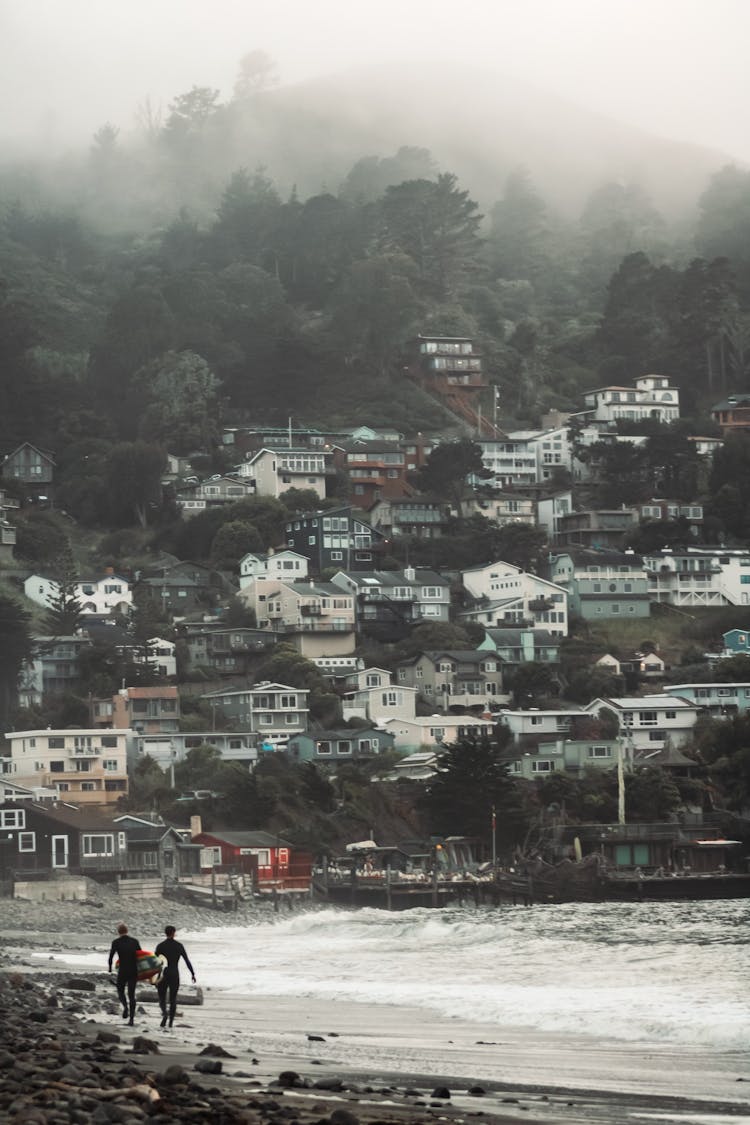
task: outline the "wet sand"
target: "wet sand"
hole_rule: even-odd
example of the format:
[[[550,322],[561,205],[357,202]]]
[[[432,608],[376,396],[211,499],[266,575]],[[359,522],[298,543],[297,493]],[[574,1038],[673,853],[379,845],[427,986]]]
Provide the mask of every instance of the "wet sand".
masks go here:
[[[105,961],[107,946],[88,933],[34,933],[6,930],[1,934],[4,966],[35,974],[74,972],[94,973],[98,1010],[88,1012],[92,1027],[117,1028],[124,1040],[137,1033],[157,1040],[164,1059],[194,1060],[208,1043],[217,1044],[236,1057],[225,1065],[226,1081],[242,1084],[248,1078],[230,1077],[237,1070],[264,1088],[290,1069],[311,1080],[336,1074],[359,1087],[413,1089],[415,1106],[426,1104],[437,1085],[451,1089],[450,1113],[541,1121],[632,1122],[647,1120],[718,1123],[725,1121],[750,1123],[750,1054],[743,1052],[708,1053],[692,1049],[597,1041],[584,1036],[543,1036],[521,1026],[501,1027],[438,1016],[420,1009],[300,999],[241,996],[203,985],[203,1005],[180,1005],[174,1031],[161,1032],[157,1004],[142,1002],[134,1029],[122,1029],[111,979],[94,969]],[[285,1098],[304,1099],[321,1095],[304,1091],[286,1091]],[[146,988],[141,998],[153,1001],[154,989]],[[468,1091],[479,1085],[485,1092],[483,1097]]]

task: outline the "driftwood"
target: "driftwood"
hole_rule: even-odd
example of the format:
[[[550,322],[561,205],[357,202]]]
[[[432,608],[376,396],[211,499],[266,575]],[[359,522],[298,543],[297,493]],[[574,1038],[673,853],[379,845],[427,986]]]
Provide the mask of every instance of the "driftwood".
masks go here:
[[[90,1087],[84,1087],[60,1081],[53,1081],[47,1084],[47,1088],[52,1088],[71,1093],[77,1093],[101,1100],[112,1100],[122,1097],[132,1098],[138,1101],[154,1104],[160,1100],[160,1094],[154,1087],[144,1083],[108,1090]]]

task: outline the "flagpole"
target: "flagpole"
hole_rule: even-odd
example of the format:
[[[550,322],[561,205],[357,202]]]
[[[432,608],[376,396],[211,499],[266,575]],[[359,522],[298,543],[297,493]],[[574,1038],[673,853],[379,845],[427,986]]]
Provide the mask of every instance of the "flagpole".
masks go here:
[[[494,867],[496,863],[496,810],[494,804],[492,807],[491,823],[492,833],[492,863]]]

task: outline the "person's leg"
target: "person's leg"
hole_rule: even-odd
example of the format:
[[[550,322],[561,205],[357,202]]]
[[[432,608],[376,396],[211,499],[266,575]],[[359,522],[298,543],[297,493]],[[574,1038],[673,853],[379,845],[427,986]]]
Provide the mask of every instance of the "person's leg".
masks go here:
[[[122,1013],[124,1018],[127,1019],[129,1014],[128,1009],[128,1005],[126,995],[126,978],[118,974],[116,981],[116,986],[119,999],[123,1009]]]
[[[137,979],[136,977],[131,977],[128,981],[129,1016],[129,1024],[134,1025],[135,1005],[135,995]]]
[[[161,1028],[166,1026],[168,1016],[167,1011],[167,983],[163,978],[157,986],[157,993],[162,1016],[161,1021]]]
[[[177,996],[179,988],[179,981],[177,980],[170,982],[169,995],[169,1027],[172,1027],[176,1012],[177,1002]]]

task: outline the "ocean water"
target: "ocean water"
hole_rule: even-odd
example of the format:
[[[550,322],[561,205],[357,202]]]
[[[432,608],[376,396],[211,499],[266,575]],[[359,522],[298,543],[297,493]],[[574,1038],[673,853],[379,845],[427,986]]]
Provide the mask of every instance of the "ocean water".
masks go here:
[[[418,1008],[442,1017],[472,1021],[506,1030],[514,1028],[557,1036],[568,1034],[630,1045],[701,1049],[707,1052],[747,1052],[750,1040],[750,902],[744,899],[699,902],[622,904],[568,904],[532,907],[418,909],[404,912],[323,909],[281,914],[252,926],[181,933],[202,983],[207,979],[202,967],[210,964],[210,986],[217,998],[223,993],[252,998],[275,997]]]

